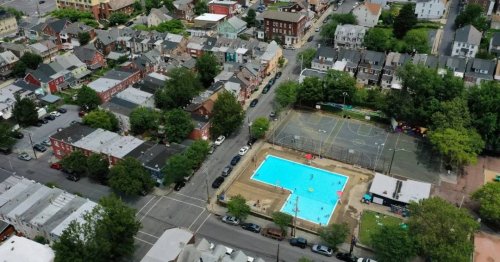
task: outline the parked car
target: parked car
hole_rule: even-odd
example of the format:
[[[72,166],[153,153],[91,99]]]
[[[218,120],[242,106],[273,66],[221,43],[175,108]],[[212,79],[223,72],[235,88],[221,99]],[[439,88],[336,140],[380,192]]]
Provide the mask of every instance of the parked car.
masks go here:
[[[310,36],[307,40],[307,42],[312,42],[314,40],[314,36]]]
[[[258,139],[254,137],[250,137],[249,141],[248,139],[247,145],[251,147]]]
[[[250,106],[251,107],[255,107],[257,105],[258,101],[258,99],[253,99],[250,103],[249,107]]]
[[[67,179],[72,181],[76,182],[80,180],[80,177],[78,175],[74,174],[68,174],[66,177]]]
[[[86,112],[82,110],[81,111],[80,110],[78,114],[80,118],[81,117],[82,117],[86,115]]]
[[[274,120],[276,118],[276,114],[273,110],[269,115],[270,118]]]
[[[281,229],[271,228],[264,228],[263,230],[262,228],[261,234],[266,237],[267,237],[281,241],[285,238],[285,236],[284,232],[281,231]]]
[[[306,239],[301,237],[296,237],[298,238],[291,238],[289,241],[290,245],[299,247],[303,249],[306,248],[307,244],[307,240]]]
[[[208,154],[213,154],[216,148],[214,145],[211,145],[209,149]]]
[[[72,120],[70,123],[70,125],[74,125],[79,123],[81,123],[75,120]]]
[[[39,121],[37,121],[34,125],[35,126],[40,127],[44,124]]]
[[[55,120],[55,116],[51,115],[48,115],[43,118],[46,120]]]
[[[185,186],[185,182],[183,181],[179,181],[181,182],[177,182],[174,187],[175,192],[176,191],[180,191],[180,189],[181,189]]]
[[[246,146],[244,146],[239,150],[239,154],[240,156],[244,156],[248,151],[250,148],[247,144]]]
[[[229,165],[225,167],[222,172],[222,176],[225,177],[229,176],[229,175],[232,171],[232,166]]]
[[[59,117],[61,114],[57,111],[54,111],[50,112],[50,116],[51,115],[55,117]]]
[[[320,32],[321,28],[320,30],[320,27],[319,27],[315,29],[315,32]],[[325,19],[324,21],[329,21]]]
[[[214,143],[217,147],[218,146],[222,144],[225,140],[225,136],[222,135],[218,137]]]
[[[236,225],[235,226],[240,224],[240,220],[237,218],[233,216],[225,215],[227,216],[223,216],[221,220],[222,220],[222,222],[232,225]]]
[[[333,249],[329,247],[322,245],[320,245],[316,244],[312,246],[311,249],[313,252],[321,254],[329,257],[333,255]]]
[[[128,27],[132,25],[133,25],[133,21],[130,21],[126,23],[125,26]]]
[[[11,136],[17,139],[22,139],[24,136],[24,134],[16,130],[17,131],[12,131],[11,134]]]
[[[48,122],[48,120],[44,118],[42,118],[37,121],[43,124],[47,124]]]
[[[214,180],[212,184],[212,188],[216,189],[220,187],[224,181],[225,180],[224,177],[220,176],[218,177]]]
[[[46,147],[40,144],[36,144],[32,147],[37,151],[41,152],[45,152],[47,149]]]
[[[374,260],[369,258],[358,258],[357,262],[378,262]]]
[[[58,108],[57,110],[58,112],[63,114],[67,112],[68,111],[64,108]]]
[[[244,229],[255,233],[260,233],[261,229],[262,228],[258,225],[253,223],[244,223],[240,226]]]
[[[267,85],[263,88],[262,93],[263,94],[267,94],[269,92],[270,88],[270,87],[271,86]]]
[[[232,166],[238,165],[236,164],[241,160],[241,156],[239,155],[237,155],[233,157],[230,163],[231,163]]]
[[[43,1],[39,1],[39,4],[44,4],[46,2],[42,0]]]
[[[282,75],[282,72],[280,71],[276,73],[275,79],[279,79]]]
[[[58,162],[55,162],[50,164],[50,168],[58,170],[61,170],[62,169],[62,165]]]
[[[267,83],[271,86],[274,85],[275,81],[275,79],[273,78]]]
[[[41,144],[45,146],[50,147],[51,145],[51,141],[49,139],[45,139],[47,140],[44,140]]]
[[[29,155],[25,152],[23,152],[19,154],[18,157],[20,160],[29,161],[32,159],[30,155]]]
[[[346,252],[347,253],[337,253],[335,257],[340,260],[348,262],[357,262],[357,260],[358,258],[351,254]]]

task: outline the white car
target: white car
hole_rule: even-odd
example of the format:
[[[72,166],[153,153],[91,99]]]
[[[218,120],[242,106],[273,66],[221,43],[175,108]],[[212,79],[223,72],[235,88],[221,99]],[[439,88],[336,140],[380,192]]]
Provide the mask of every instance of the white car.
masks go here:
[[[357,262],[378,262],[374,260],[369,258],[358,258]]]
[[[233,216],[225,215],[227,216],[222,217],[222,222],[232,225],[236,226],[240,224],[240,220],[237,218]]]
[[[320,27],[319,27],[315,29],[315,32],[320,32]]]
[[[53,117],[58,117],[62,115],[60,113],[56,111],[52,111],[51,113],[50,111],[50,115],[55,116]]]
[[[243,146],[239,151],[239,155],[242,156],[243,156],[247,153],[250,148],[249,146]]]
[[[221,145],[224,141],[225,140],[225,136],[222,135],[218,137],[214,143],[216,146],[217,146]]]

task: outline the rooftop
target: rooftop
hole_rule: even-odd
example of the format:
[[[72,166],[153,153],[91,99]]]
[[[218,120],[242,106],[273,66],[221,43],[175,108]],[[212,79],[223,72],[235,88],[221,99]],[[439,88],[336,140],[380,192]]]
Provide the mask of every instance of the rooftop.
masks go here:
[[[185,245],[194,242],[194,234],[186,229],[177,228],[167,229],[156,242],[140,262],[148,262],[171,261],[175,261],[183,249]]]
[[[289,22],[298,22],[305,17],[305,16],[299,13],[284,12],[272,10],[268,10],[263,13],[263,15],[264,19],[268,19],[284,21]]]
[[[13,235],[0,246],[0,257],[2,262],[50,262],[54,261],[55,255],[54,251],[47,245],[43,245],[24,237],[20,237]]]
[[[194,20],[204,21],[208,21],[215,22],[219,21],[225,18],[227,16],[225,15],[215,14],[209,13],[205,13],[201,15],[194,18]]]
[[[378,173],[376,173],[371,186],[369,192],[387,198],[397,201],[405,203],[409,203],[412,201],[418,202],[420,200],[428,198],[430,195],[431,188],[431,184],[412,180],[407,180],[405,181]]]
[[[80,123],[76,123],[76,124],[68,126],[59,132],[56,133],[51,136],[51,138],[56,140],[63,141],[70,143],[74,143],[95,131],[96,129],[90,127],[82,124]]]
[[[120,136],[119,138],[114,140],[110,143],[106,145],[106,147],[100,152],[107,155],[111,155],[118,158],[122,159],[124,157],[130,152],[144,142],[144,141],[141,140],[132,136]]]
[[[120,135],[113,132],[102,129],[99,128],[93,132],[78,141],[74,142],[73,145],[80,148],[94,152],[102,152],[102,150],[106,148],[108,144],[115,140],[119,139]]]
[[[150,101],[153,96],[153,94],[148,93],[135,88],[130,87],[116,94],[116,97],[120,98],[139,105],[144,105],[149,99]]]

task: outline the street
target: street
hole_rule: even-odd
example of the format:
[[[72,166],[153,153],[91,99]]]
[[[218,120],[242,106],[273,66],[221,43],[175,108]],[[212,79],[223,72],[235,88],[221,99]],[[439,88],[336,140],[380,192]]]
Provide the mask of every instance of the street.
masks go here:
[[[458,14],[459,10],[459,0],[451,0],[450,4],[449,5],[448,16],[447,21],[443,29],[443,34],[439,49],[439,54],[443,55],[447,55],[450,56],[452,52],[452,45],[454,38],[455,34],[455,30],[454,23],[455,19]]]
[[[5,6],[12,7],[18,10],[23,12],[27,16],[35,17],[38,15],[43,16],[48,13],[56,9],[56,0],[47,0],[43,1],[33,0],[0,0],[0,6]],[[37,13],[40,12],[40,14]]]

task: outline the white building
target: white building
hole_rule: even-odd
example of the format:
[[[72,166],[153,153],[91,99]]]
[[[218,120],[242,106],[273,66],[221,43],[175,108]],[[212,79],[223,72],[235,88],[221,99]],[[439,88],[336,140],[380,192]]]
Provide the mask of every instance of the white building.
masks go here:
[[[369,191],[373,196],[373,203],[382,204],[403,203],[407,204],[411,202],[418,202],[421,200],[429,198],[431,189],[431,184],[412,180],[401,180],[378,173],[376,173],[370,188]]]
[[[381,14],[382,10],[382,6],[379,4],[367,2],[364,4],[359,5],[352,10],[352,12],[356,18],[358,23],[358,25],[369,27],[373,27],[378,24],[379,18]]]
[[[55,258],[55,253],[48,245],[44,245],[23,237],[19,237],[14,235],[0,245],[0,261],[5,262],[53,262]]]
[[[416,14],[418,19],[439,19],[443,17],[445,13],[446,9],[447,0],[417,0],[416,2],[415,13]]]
[[[482,36],[481,32],[477,30],[474,26],[468,25],[463,27],[456,30],[455,35],[455,39],[453,43],[452,56],[457,56],[461,57],[474,58],[478,51],[480,43]]]
[[[364,37],[366,33],[368,28],[364,26],[347,24],[345,25],[338,25],[335,32],[335,48],[343,47],[347,48],[358,49],[362,47],[364,41]]]

